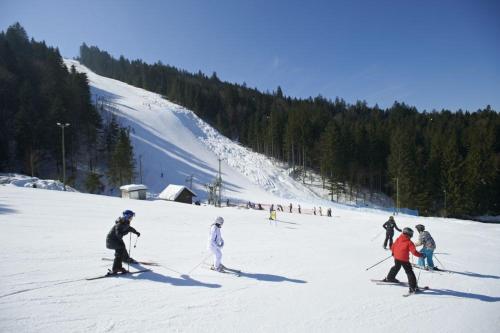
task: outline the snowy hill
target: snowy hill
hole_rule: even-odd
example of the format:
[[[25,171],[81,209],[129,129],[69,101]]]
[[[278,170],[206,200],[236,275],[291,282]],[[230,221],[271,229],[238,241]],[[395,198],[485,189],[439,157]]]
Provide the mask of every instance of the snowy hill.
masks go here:
[[[213,182],[218,172],[219,166],[218,158],[222,159],[223,200],[230,197],[231,201],[273,203],[281,198],[292,202],[307,202],[325,206],[331,203],[290,177],[287,169],[276,165],[263,155],[253,152],[223,136],[189,110],[165,100],[161,96],[116,80],[97,75],[77,61],[65,59],[67,67],[74,65],[77,71],[87,73],[93,98],[108,111],[117,116],[122,126],[131,127],[131,138],[135,153],[137,172],[142,164],[142,182],[150,188],[152,192],[158,194],[170,183],[183,185],[187,184],[187,177],[193,175],[193,190],[200,194],[201,198],[206,198],[205,184]]]
[[[448,219],[395,216],[398,227],[424,223],[437,242],[437,264],[453,273],[416,271],[420,286],[429,285],[431,290],[408,298],[400,297],[408,288],[400,286],[380,286],[370,282],[370,278],[383,278],[391,266],[390,259],[367,271],[364,269],[390,255],[382,248],[383,236],[382,223],[388,218],[386,213],[336,208],[333,218],[279,212],[277,225],[270,224],[265,211],[188,205],[163,201],[137,201],[105,196],[0,185],[0,244],[0,332],[392,332],[497,332],[500,325],[500,252],[498,248],[500,225],[486,224]],[[142,233],[140,238],[130,238],[133,258],[158,262],[152,271],[131,276],[88,281],[84,278],[103,274],[112,264],[100,258],[113,256],[113,251],[105,249],[105,236],[116,218],[126,208],[138,212],[132,224]],[[240,277],[210,271],[207,267],[210,262],[205,249],[210,224],[218,214],[226,220],[222,232],[225,242],[223,262],[226,266],[240,268],[243,272]],[[402,270],[397,278],[407,281]]]

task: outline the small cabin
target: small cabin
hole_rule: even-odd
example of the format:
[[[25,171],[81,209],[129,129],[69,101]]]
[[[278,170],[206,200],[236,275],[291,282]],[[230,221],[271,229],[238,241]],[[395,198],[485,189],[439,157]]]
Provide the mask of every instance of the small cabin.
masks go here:
[[[185,186],[179,185],[170,184],[159,194],[159,198],[164,200],[173,201],[184,203],[192,204],[193,198],[197,196],[194,192]]]
[[[122,198],[132,199],[139,200],[146,200],[146,191],[148,190],[147,186],[140,184],[132,184],[128,185],[125,185],[120,187],[121,193]]]

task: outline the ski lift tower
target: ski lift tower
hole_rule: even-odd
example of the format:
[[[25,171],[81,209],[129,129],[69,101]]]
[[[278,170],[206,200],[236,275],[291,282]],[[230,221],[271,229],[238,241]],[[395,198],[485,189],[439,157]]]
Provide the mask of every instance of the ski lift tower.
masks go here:
[[[221,192],[222,186],[221,167],[221,158],[218,159],[219,163],[219,171],[214,184],[215,193],[217,197],[216,204],[216,206],[221,207]]]

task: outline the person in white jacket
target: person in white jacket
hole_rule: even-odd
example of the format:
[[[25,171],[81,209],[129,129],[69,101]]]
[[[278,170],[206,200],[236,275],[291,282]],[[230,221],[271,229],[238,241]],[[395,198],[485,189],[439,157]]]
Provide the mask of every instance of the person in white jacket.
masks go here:
[[[222,249],[224,245],[224,241],[221,235],[220,230],[224,222],[223,218],[219,216],[211,226],[210,231],[210,235],[208,244],[208,248],[214,255],[214,263],[212,269],[218,271],[223,271],[223,266],[221,262],[222,258]]]

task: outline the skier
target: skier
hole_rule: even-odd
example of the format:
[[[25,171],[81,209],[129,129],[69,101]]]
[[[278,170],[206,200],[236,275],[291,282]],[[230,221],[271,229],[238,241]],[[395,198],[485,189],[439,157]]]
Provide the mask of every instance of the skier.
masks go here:
[[[410,252],[417,257],[425,257],[425,253],[418,252],[415,247],[414,243],[410,240],[413,235],[413,231],[411,228],[405,227],[400,235],[391,247],[392,254],[394,258],[395,265],[390,270],[387,276],[383,281],[388,282],[400,282],[395,278],[402,266],[404,269],[408,279],[410,293],[415,293],[418,289],[416,278],[409,260],[409,254]]]
[[[316,207],[314,206],[313,210],[313,214],[316,215]]]
[[[293,207],[291,202],[289,205],[289,212],[292,213],[292,207]]]
[[[271,220],[275,219],[276,213],[274,209],[274,205],[273,203],[270,207],[269,212],[270,216],[269,214],[269,220]]]
[[[298,213],[301,214],[301,207],[299,203],[298,206]]]
[[[434,264],[432,259],[433,255],[436,245],[434,240],[428,231],[425,231],[425,226],[418,223],[415,227],[419,233],[419,238],[415,245],[416,246],[423,246],[420,252],[425,253],[425,258],[427,259],[427,263],[428,267],[425,267],[425,262],[424,258],[420,257],[418,261],[418,266],[428,269],[433,270],[439,270]]]
[[[328,217],[332,217],[332,212],[331,208],[328,208],[327,211],[327,215]]]
[[[322,209],[320,205],[319,207],[319,213],[321,217],[322,215]]]
[[[383,225],[383,227],[386,231],[386,237],[383,244],[383,248],[387,250],[387,243],[389,240],[389,248],[391,248],[393,244],[394,228],[400,232],[402,230],[398,228],[393,217],[394,216],[390,216],[388,221],[386,221]]]
[[[224,267],[221,262],[222,258],[222,249],[224,245],[224,241],[221,235],[220,230],[224,222],[223,218],[219,216],[211,226],[210,231],[210,235],[208,243],[208,248],[214,255],[214,263],[211,269],[216,271],[223,272]]]
[[[137,230],[130,226],[131,221],[135,215],[134,211],[129,210],[125,210],[122,214],[122,216],[115,221],[115,225],[111,229],[107,235],[106,240],[106,248],[115,250],[115,258],[113,263],[112,272],[113,274],[120,273],[128,273],[122,266],[123,261],[130,263],[137,263],[134,259],[130,258],[126,248],[125,244],[121,238],[130,232],[135,233],[139,238],[140,234]]]

